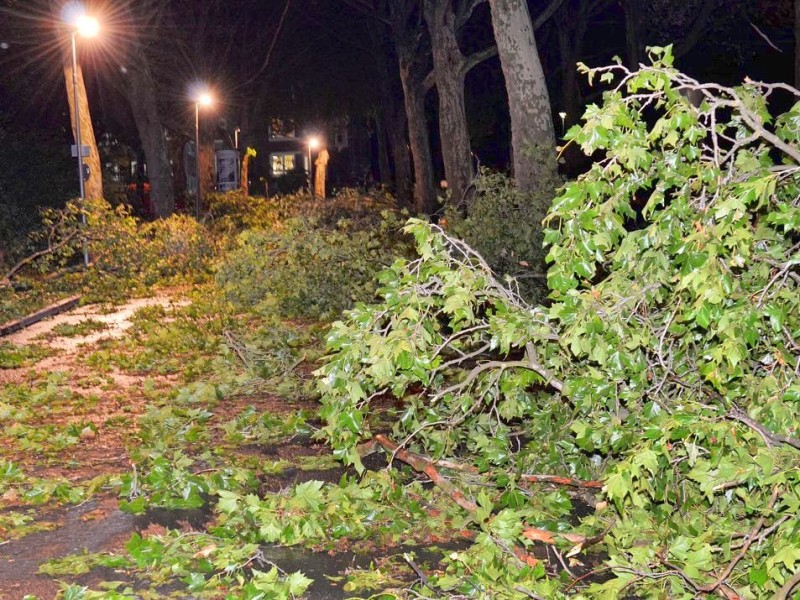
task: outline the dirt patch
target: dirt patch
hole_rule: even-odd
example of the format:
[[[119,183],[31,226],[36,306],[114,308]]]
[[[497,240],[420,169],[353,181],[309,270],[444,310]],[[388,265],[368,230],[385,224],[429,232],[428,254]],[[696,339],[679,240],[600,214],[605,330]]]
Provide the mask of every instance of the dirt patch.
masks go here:
[[[131,326],[134,314],[142,308],[156,306],[171,308],[187,305],[188,301],[165,294],[153,297],[136,299],[115,307],[95,305],[81,307],[33,325],[26,329],[7,336],[5,340],[19,346],[35,343],[55,350],[57,354],[47,357],[30,367],[0,370],[0,386],[12,384],[29,388],[32,396],[49,387],[58,388],[58,394],[42,401],[20,402],[19,409],[27,411],[25,429],[12,433],[6,428],[0,442],[0,458],[6,458],[21,466],[32,476],[47,478],[64,478],[74,483],[86,482],[99,475],[125,472],[131,464],[125,447],[136,430],[138,420],[154,390],[166,392],[176,385],[176,377],[147,375],[137,376],[114,369],[99,374],[81,362],[81,358],[93,351],[102,340],[122,337]],[[106,324],[106,329],[83,336],[62,337],[46,335],[60,325],[73,325],[83,322],[89,318]],[[72,436],[71,440],[58,452],[36,449],[39,438],[58,436]],[[5,506],[14,505],[13,499],[5,498]],[[45,447],[52,439],[45,439],[41,445]]]
[[[22,345],[44,341],[44,345],[56,349],[73,352],[83,345],[91,345],[101,340],[120,338],[131,325],[131,319],[137,310],[148,307],[159,306],[165,308],[173,308],[187,305],[188,301],[184,299],[177,299],[169,295],[163,294],[151,297],[135,299],[119,306],[97,305],[87,305],[49,319],[41,321],[13,334],[6,336],[5,340],[18,345]],[[77,325],[88,320],[96,321],[106,325],[105,329],[82,336],[58,337],[47,337],[58,325]]]

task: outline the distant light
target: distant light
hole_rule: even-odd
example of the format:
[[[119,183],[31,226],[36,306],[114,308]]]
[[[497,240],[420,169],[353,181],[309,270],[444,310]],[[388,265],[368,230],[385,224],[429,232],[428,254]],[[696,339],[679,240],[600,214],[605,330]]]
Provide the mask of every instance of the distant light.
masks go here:
[[[100,26],[97,19],[88,15],[81,15],[76,22],[76,31],[83,37],[91,38],[97,36],[100,30]]]
[[[198,103],[204,106],[209,106],[213,103],[213,99],[210,93],[205,92],[200,94],[197,99]]]
[[[308,141],[308,145],[311,150],[313,150],[317,149],[320,145],[320,140],[316,137],[310,137]]]
[[[124,65],[121,65],[120,68],[120,72],[123,74],[127,74],[128,70]]]

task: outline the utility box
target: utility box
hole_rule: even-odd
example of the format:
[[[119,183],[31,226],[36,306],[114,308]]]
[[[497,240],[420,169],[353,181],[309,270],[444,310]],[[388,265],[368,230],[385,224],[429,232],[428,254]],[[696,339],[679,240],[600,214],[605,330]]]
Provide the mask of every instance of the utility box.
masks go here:
[[[215,167],[217,190],[221,192],[225,192],[234,190],[240,188],[240,158],[238,150],[215,150]]]

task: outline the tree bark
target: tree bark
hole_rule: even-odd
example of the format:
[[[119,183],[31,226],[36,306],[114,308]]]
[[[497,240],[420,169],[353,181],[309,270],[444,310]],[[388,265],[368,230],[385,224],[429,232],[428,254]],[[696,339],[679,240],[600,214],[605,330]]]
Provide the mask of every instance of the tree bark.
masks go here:
[[[526,0],[489,0],[496,43],[506,84],[511,121],[514,171],[517,185],[522,191],[531,191],[538,187],[555,185],[557,172],[555,149],[556,143],[549,95],[535,39],[533,27]]]
[[[642,31],[643,7],[640,0],[622,0],[622,4],[625,17],[626,41],[626,65],[632,70],[637,70],[640,64],[643,60],[643,33]]]
[[[439,125],[446,179],[452,196],[452,201],[458,206],[464,206],[468,211],[471,201],[469,190],[474,174],[473,161],[466,117],[464,83],[465,71],[465,58],[458,45],[457,38],[457,18],[451,0],[423,0],[423,12],[430,36],[431,41],[434,69],[439,101]]]
[[[400,204],[406,206],[410,204],[412,199],[412,175],[405,115],[401,108],[400,112],[396,109],[387,121],[387,130],[390,149],[394,167],[395,194]]]
[[[90,113],[84,80],[80,66],[78,66],[77,73],[78,84],[77,84],[79,115],[81,131],[81,146],[89,146],[89,155],[83,157],[83,161],[89,167],[90,175],[84,184],[85,198],[90,199],[103,199],[102,168]],[[74,91],[71,55],[66,55],[63,69],[67,91],[71,124],[73,133],[73,139],[77,139],[75,113],[75,104],[76,100]]]
[[[384,146],[388,145],[385,168],[382,160],[380,164],[382,180],[391,178],[394,184],[394,193],[400,205],[409,205],[412,198],[412,174],[406,133],[407,129],[403,105],[399,100],[397,72],[390,69],[389,61],[395,62],[395,57],[385,43],[385,28],[371,30],[371,39],[378,71],[380,96],[379,111],[383,131],[379,133],[384,142]],[[394,168],[390,170],[389,157]],[[383,175],[386,168],[386,176]]]
[[[793,26],[794,40],[794,85],[797,89],[800,85],[800,0],[794,0],[794,22]]]
[[[130,61],[126,79],[126,90],[146,160],[152,206],[155,216],[164,219],[175,211],[175,200],[171,168],[164,129],[158,110],[156,86],[146,56],[141,52],[137,52],[134,60]]]
[[[576,12],[573,3],[567,2],[557,16],[557,31],[562,72],[561,83],[561,108],[565,116],[559,124],[562,128],[561,135],[574,123],[578,121],[581,115],[582,100],[577,68],[577,64],[583,52],[583,41],[588,25],[587,0],[577,0],[579,7]]]
[[[419,214],[431,214],[436,211],[437,205],[434,184],[433,163],[427,119],[425,113],[425,99],[426,91],[418,80],[413,74],[413,67],[401,59],[400,70],[404,93],[404,99],[409,136],[409,140],[414,170],[414,191],[415,211]]]
[[[250,195],[249,186],[249,165],[251,157],[255,156],[255,150],[249,147],[247,147],[243,154],[243,157],[241,161],[240,178],[240,188],[244,196],[247,197]]]
[[[425,110],[425,99],[428,89],[423,83],[424,76],[427,72],[427,65],[420,64],[421,56],[420,40],[424,31],[421,21],[417,20],[410,23],[410,10],[414,5],[408,0],[392,0],[389,8],[391,21],[392,35],[398,59],[400,79],[404,95],[405,116],[407,122],[409,146],[414,172],[414,209],[417,214],[432,214],[437,209],[430,138]]]
[[[375,126],[375,133],[377,141],[378,156],[379,178],[380,183],[387,186],[391,181],[391,172],[389,162],[389,157],[387,145],[387,129],[385,123],[388,115],[382,114],[384,112],[380,109],[375,111],[375,116],[374,120]]]

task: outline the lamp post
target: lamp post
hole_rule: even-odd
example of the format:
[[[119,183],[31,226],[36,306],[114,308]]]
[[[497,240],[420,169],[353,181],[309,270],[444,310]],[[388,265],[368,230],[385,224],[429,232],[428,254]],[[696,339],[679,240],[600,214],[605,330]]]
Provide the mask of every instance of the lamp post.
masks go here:
[[[320,144],[318,137],[312,137],[308,139],[308,162],[309,166],[308,171],[308,184],[309,192],[314,198],[315,192],[313,184],[313,171],[312,154],[312,150],[316,150]]]
[[[74,99],[75,135],[79,188],[79,198],[82,210],[85,199],[85,190],[83,156],[81,129],[79,84],[78,79],[77,40],[78,35],[88,38],[95,37],[99,32],[99,22],[94,18],[87,15],[81,15],[75,20],[71,38],[73,95]],[[88,247],[85,238],[82,240],[84,265],[88,267],[89,261]],[[86,214],[81,212],[81,223],[86,226]]]
[[[200,144],[199,111],[200,105],[209,106],[214,102],[209,92],[203,92],[196,97],[195,104],[195,143],[196,165],[196,185],[197,185],[195,201],[195,208],[196,218],[200,220],[201,192],[200,156]]]

